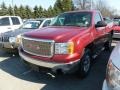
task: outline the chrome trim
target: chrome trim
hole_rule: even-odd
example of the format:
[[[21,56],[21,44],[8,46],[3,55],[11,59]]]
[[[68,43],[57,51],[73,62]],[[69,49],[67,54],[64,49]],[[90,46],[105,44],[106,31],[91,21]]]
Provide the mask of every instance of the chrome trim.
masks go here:
[[[75,63],[79,62],[79,60],[76,60],[72,62],[68,63],[60,63],[52,62],[44,61],[32,58],[24,54],[19,50],[19,54],[22,59],[30,63],[40,66],[50,68],[56,68],[58,66],[70,65],[69,64],[71,65]]]
[[[40,60],[36,60],[38,59],[31,58],[27,56],[21,52],[19,52],[20,57],[26,61],[33,64],[40,66],[51,68],[52,68],[59,65],[63,65],[64,64],[56,63],[49,62],[45,61],[47,62]]]
[[[39,41],[46,42],[50,42],[54,43],[56,41],[53,40],[43,39],[31,38],[23,36],[22,37],[22,38],[30,40]]]
[[[22,39],[33,40],[33,41],[37,41],[40,42],[38,41],[45,42],[51,42],[51,55],[47,56],[49,55],[45,56],[47,55],[41,55],[33,53],[28,51],[23,48],[23,43],[21,42],[23,50],[28,53],[33,55],[45,57],[52,57],[54,54],[55,41],[54,40],[50,40],[42,39],[30,38],[22,36]]]

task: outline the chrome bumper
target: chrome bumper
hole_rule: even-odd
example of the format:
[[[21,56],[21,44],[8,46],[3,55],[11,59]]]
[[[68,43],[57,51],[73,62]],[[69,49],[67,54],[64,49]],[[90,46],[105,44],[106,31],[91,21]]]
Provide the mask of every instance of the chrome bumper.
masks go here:
[[[120,33],[114,33],[113,36],[113,38],[120,38]]]
[[[74,66],[79,66],[76,64],[78,64],[80,60],[76,60],[75,62],[65,63],[57,63],[44,61],[35,59],[28,56],[23,53],[19,50],[19,54],[21,58],[29,63],[39,66],[46,67],[47,68],[51,68],[53,72],[57,72],[57,70],[60,70],[64,73],[68,73],[66,72],[70,73],[75,71],[71,70],[76,67]],[[75,70],[78,68],[74,69]],[[69,71],[71,72],[68,72]]]
[[[13,44],[8,42],[0,42],[0,48],[3,48],[14,49],[18,47],[18,45],[14,43]]]

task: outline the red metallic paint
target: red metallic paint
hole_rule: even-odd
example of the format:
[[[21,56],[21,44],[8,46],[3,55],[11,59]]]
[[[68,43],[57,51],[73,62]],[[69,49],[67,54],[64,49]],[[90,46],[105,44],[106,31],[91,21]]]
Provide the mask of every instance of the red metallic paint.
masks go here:
[[[74,53],[71,55],[53,55],[53,57],[49,58],[37,56],[31,55],[23,51],[23,53],[24,53],[28,56],[32,58],[34,58],[40,60],[48,61],[53,62],[66,63],[71,62],[76,60],[80,60],[80,59],[83,55],[85,47],[95,40],[96,39],[103,35],[107,34],[106,33],[111,31],[111,29],[106,30],[106,32],[99,31],[99,34],[96,30],[94,23],[94,18],[96,11],[84,11],[87,12],[91,12],[92,14],[92,20],[91,24],[92,23],[90,27],[84,27],[68,26],[51,26],[43,28],[39,30],[34,31],[27,33],[24,34],[25,37],[27,37],[41,39],[54,40],[56,42],[66,42],[70,41],[74,42]]]

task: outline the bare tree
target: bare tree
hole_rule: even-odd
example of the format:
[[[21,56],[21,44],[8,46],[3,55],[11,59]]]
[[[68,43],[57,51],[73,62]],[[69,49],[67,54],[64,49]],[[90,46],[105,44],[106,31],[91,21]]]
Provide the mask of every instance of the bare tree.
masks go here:
[[[96,9],[100,11],[104,17],[112,17],[113,15],[116,11],[116,10],[110,7],[109,6],[105,1],[106,0],[98,0],[96,4]]]
[[[109,4],[107,4],[106,0],[73,0],[77,10],[79,9],[80,10],[90,10],[91,9],[91,5],[92,5],[92,9],[95,9],[100,11],[104,17],[110,17],[114,16],[114,15],[116,11],[116,9],[110,7]]]
[[[90,9],[91,4],[90,1],[91,0],[74,0],[75,5],[76,3],[76,8],[78,9],[87,10],[85,9]]]

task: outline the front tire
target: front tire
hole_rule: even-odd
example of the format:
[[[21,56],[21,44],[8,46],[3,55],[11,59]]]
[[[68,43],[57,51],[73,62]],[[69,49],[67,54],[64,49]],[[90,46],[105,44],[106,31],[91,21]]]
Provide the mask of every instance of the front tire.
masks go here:
[[[77,73],[78,76],[82,78],[85,78],[88,74],[90,70],[91,66],[91,59],[90,50],[88,49],[86,49],[84,54],[82,58],[81,59]]]

